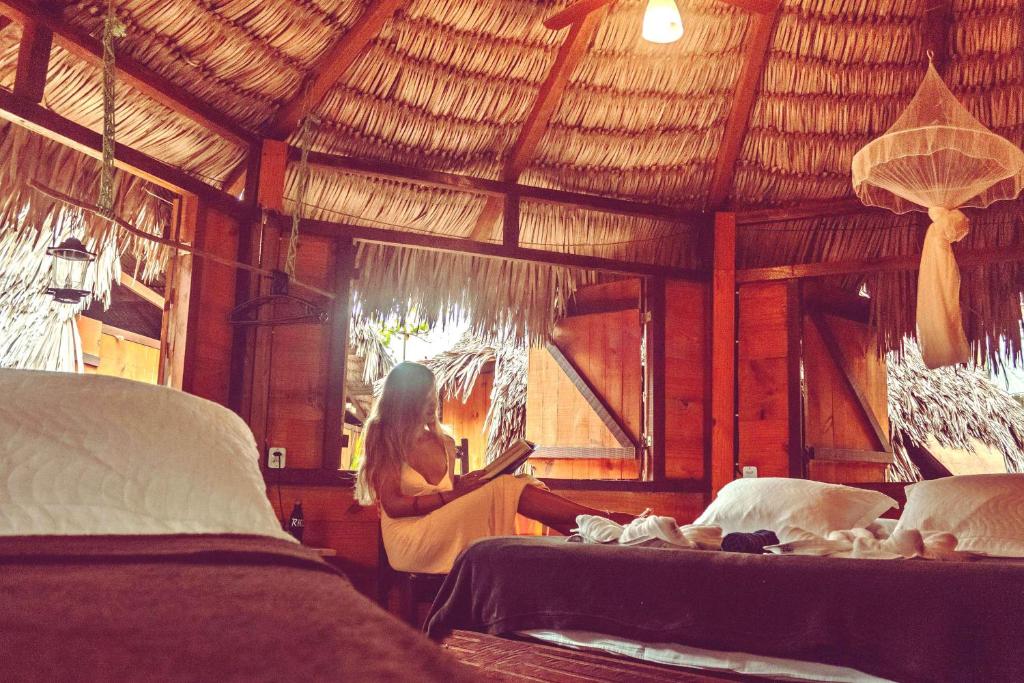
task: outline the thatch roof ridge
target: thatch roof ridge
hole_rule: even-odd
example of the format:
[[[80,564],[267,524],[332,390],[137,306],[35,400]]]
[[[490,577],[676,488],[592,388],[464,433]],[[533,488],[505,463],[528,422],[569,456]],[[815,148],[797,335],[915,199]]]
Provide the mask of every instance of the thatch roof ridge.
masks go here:
[[[893,470],[903,479],[917,480],[920,474],[907,453],[907,443],[920,447],[927,447],[930,435],[943,447],[970,451],[975,448],[974,440],[996,448],[1003,456],[1008,472],[1024,472],[1024,406],[979,371],[959,366],[928,370],[923,363],[916,345],[909,344],[901,359],[890,358],[888,366],[888,409],[896,461]]]

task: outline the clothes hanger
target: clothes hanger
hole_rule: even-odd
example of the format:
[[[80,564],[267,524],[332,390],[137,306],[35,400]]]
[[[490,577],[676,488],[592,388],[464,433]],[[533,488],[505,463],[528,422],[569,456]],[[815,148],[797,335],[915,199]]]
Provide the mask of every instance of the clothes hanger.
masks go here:
[[[273,326],[310,323],[323,324],[329,320],[329,314],[324,308],[312,301],[289,293],[289,276],[282,270],[271,270],[271,294],[258,296],[235,307],[229,314],[228,321],[231,325],[254,326]],[[268,308],[274,312],[270,317],[260,318],[260,312]]]

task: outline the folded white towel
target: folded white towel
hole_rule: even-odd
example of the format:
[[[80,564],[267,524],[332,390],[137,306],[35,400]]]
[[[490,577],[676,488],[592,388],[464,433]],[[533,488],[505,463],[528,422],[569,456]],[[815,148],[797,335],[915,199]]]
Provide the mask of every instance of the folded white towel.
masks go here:
[[[862,528],[831,532],[824,537],[796,528],[784,528],[777,535],[785,542],[772,546],[767,546],[764,550],[776,554],[791,554],[840,557],[859,559],[903,559],[920,558],[936,560],[966,560],[974,558],[972,554],[956,550],[957,540],[953,534],[941,532],[930,532],[923,534],[916,530],[902,530],[887,537]]]
[[[604,517],[589,515],[579,515],[576,520],[577,528],[572,531],[579,535],[585,542],[598,543],[617,543],[621,545],[641,545],[686,548],[719,549],[721,544],[721,528],[713,526],[699,526],[695,525],[679,526],[673,518],[665,516],[654,516],[637,518],[624,526]]]

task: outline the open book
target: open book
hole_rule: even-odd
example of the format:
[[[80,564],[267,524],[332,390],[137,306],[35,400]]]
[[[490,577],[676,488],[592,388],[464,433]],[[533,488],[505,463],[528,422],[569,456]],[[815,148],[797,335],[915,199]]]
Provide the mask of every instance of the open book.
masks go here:
[[[511,474],[526,462],[535,449],[535,444],[524,439],[518,439],[510,445],[507,449],[484,468],[482,478],[486,481],[503,474]]]

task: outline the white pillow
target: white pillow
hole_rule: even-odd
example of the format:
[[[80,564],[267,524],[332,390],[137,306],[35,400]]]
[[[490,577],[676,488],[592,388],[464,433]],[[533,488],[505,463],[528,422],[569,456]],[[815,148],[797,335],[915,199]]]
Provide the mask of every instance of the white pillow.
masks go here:
[[[888,509],[899,505],[896,501],[880,492],[801,479],[779,478],[745,478],[732,481],[722,488],[715,499],[694,523],[700,525],[721,526],[723,535],[734,532],[750,532],[765,529],[779,533],[788,528],[802,529],[822,536],[832,531],[867,526]]]
[[[258,465],[258,453],[251,431],[237,415],[215,403],[171,389],[111,377],[23,370],[0,370],[0,536],[34,535],[222,533],[255,534],[288,539],[271,509]]]
[[[1001,557],[1024,557],[1024,474],[985,474],[955,476],[919,482],[906,487],[907,499],[904,511],[897,526],[897,530],[939,531],[952,533],[958,539],[957,550]]]

